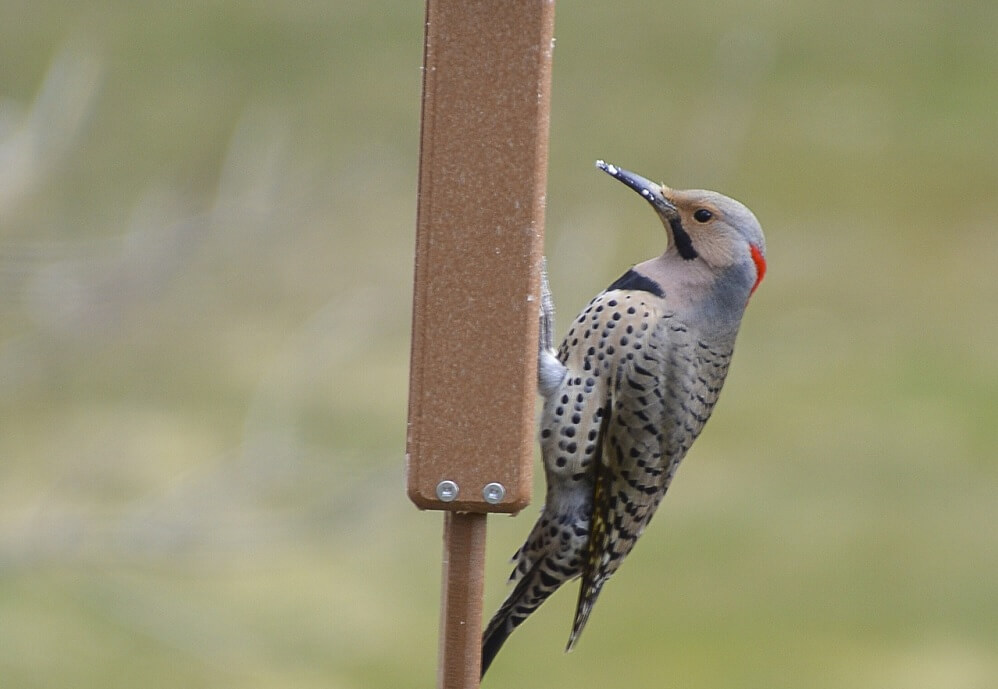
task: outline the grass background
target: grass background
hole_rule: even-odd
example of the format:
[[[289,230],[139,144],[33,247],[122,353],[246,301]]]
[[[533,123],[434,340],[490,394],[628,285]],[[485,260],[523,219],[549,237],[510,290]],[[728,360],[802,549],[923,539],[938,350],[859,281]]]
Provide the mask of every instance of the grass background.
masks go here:
[[[405,500],[402,475],[419,115],[422,4],[414,2],[3,2],[0,16],[0,687],[430,687],[435,673],[441,515],[418,512]],[[998,278],[998,87],[998,4],[981,1],[561,2],[556,22],[547,248],[560,325],[627,266],[662,250],[662,232],[644,204],[625,198],[591,163],[602,157],[674,186],[720,189],[752,206],[768,232],[769,275],[751,305],[722,402],[641,544],[606,590],[576,653],[563,655],[575,592],[559,594],[513,636],[487,677],[487,687],[613,686],[987,689],[998,686]],[[537,501],[520,517],[490,519],[487,615],[503,597],[506,562],[536,515]]]

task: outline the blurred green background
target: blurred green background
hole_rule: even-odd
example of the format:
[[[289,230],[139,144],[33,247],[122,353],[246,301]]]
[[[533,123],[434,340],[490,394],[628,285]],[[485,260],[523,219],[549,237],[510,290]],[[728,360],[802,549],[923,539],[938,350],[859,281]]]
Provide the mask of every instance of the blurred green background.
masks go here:
[[[416,2],[0,2],[0,687],[431,687],[435,674],[441,516],[417,512],[405,498],[402,474],[416,181],[423,6]],[[591,166],[601,157],[675,186],[717,188],[751,205],[768,233],[769,276],[752,301],[723,399],[640,546],[606,589],[576,652],[564,656],[576,587],[559,594],[513,636],[486,679],[486,686],[982,689],[998,687],[998,237],[998,3],[957,1],[643,2],[560,3],[556,23],[547,249],[560,326],[629,265],[661,251],[663,233],[650,211]],[[539,509],[540,492],[521,517],[490,519],[486,615],[502,600],[507,564]]]

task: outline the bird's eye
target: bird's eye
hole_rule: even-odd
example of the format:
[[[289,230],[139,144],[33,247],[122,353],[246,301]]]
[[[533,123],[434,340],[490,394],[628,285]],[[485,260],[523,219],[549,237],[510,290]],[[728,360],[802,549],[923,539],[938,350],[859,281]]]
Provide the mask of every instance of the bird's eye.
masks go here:
[[[700,208],[694,212],[693,216],[695,220],[701,223],[704,223],[710,220],[713,216],[712,212],[704,208]]]

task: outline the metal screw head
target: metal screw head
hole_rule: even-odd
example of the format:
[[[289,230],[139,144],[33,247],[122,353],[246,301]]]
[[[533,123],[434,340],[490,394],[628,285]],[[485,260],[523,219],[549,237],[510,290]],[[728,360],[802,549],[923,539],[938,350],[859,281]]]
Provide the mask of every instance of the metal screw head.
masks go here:
[[[491,504],[497,504],[502,501],[505,495],[505,488],[501,483],[495,482],[491,482],[484,486],[482,493],[485,501]]]
[[[459,487],[454,481],[448,480],[442,480],[436,487],[436,494],[439,499],[444,502],[451,502],[457,498],[459,491]]]

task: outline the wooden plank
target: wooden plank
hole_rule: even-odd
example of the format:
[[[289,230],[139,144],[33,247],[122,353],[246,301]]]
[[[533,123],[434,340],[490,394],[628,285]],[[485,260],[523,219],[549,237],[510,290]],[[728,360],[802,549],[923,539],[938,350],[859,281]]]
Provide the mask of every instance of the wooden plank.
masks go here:
[[[419,508],[487,512],[517,512],[530,501],[539,285],[546,181],[553,15],[553,0],[431,0],[427,1],[421,148],[407,449],[407,487],[409,496]],[[500,483],[506,494],[496,505],[483,498],[483,489],[490,483]],[[439,498],[436,489],[445,479],[457,487],[457,496],[450,501]]]

